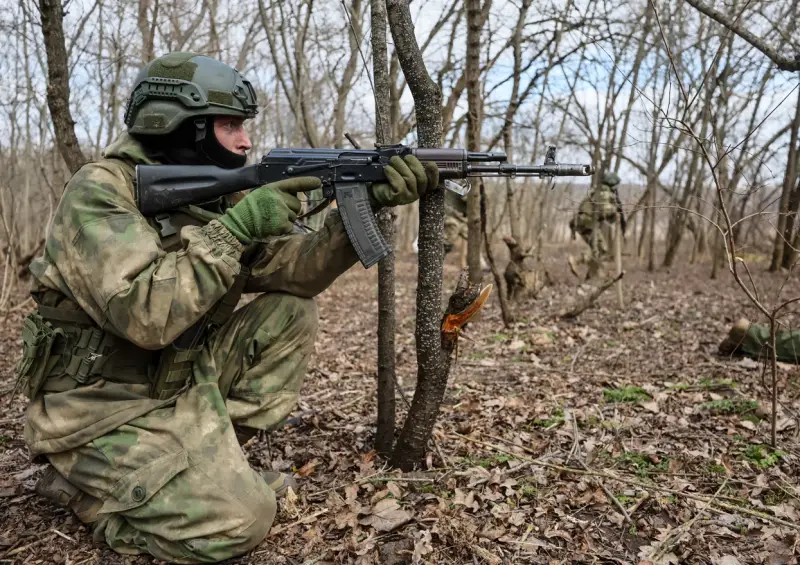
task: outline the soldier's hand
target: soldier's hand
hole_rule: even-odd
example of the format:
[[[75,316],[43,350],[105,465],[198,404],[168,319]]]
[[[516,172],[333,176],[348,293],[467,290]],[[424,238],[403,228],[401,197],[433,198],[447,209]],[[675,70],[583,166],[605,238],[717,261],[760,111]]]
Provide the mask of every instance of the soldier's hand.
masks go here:
[[[321,188],[320,179],[313,177],[297,177],[262,186],[252,191],[241,201],[226,211],[219,220],[225,227],[245,245],[249,244],[255,239],[261,239],[266,237],[291,233],[293,224],[301,210],[301,203],[296,194]]]
[[[383,183],[373,183],[370,190],[374,203],[380,207],[390,207],[412,203],[424,195],[426,191],[435,189],[439,183],[439,175],[438,168],[434,162],[421,163],[414,155],[407,155],[402,159],[398,156],[391,157],[389,164],[384,169],[387,181]]]

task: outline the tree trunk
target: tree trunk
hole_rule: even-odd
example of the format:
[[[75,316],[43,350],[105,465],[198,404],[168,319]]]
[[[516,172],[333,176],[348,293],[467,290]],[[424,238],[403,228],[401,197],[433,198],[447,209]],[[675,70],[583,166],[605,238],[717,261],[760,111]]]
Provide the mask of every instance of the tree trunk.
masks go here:
[[[424,458],[427,443],[430,438],[446,387],[450,361],[450,353],[443,349],[440,329],[442,292],[444,195],[442,190],[433,190],[426,193],[419,203],[419,260],[417,295],[416,329],[415,333],[418,369],[416,387],[413,402],[394,450],[391,462],[405,471],[420,465]],[[409,0],[386,0],[390,27],[399,61],[414,100],[419,147],[436,147],[441,144],[442,128],[442,97],[440,89],[432,80],[426,68],[414,34],[414,28],[409,8]]]
[[[467,150],[472,151],[480,151],[481,124],[480,58],[481,32],[483,21],[481,17],[481,0],[466,0],[467,25],[466,66],[465,71],[468,107],[467,118]],[[479,191],[471,190],[467,197],[467,223],[468,229],[467,260],[470,281],[480,281],[482,276],[481,261],[481,232],[480,196]]]
[[[392,253],[378,263],[378,351],[377,396],[378,408],[375,450],[383,456],[390,456],[394,444],[395,422],[395,382],[396,378],[395,355],[395,254]],[[376,131],[376,142],[380,144],[391,143],[389,115],[390,93],[386,36],[386,9],[385,0],[371,0],[371,38],[373,57],[373,71],[375,91]],[[379,225],[384,237],[393,249],[395,245],[395,235],[394,231],[395,215],[391,207],[381,211],[379,215]]]
[[[790,208],[790,200],[794,200],[793,204],[798,200],[793,190],[797,173],[798,149],[798,132],[800,128],[800,91],[799,89],[795,115],[792,123],[788,158],[780,201],[772,259],[769,270],[775,272],[780,265],[787,266],[790,262],[791,250],[785,242],[791,242],[791,236],[794,220],[788,216]]]
[[[62,157],[70,171],[74,174],[87,161],[81,149],[74,129],[75,123],[72,117],[69,105],[70,92],[68,72],[69,68],[63,29],[63,7],[60,0],[39,0],[39,5],[47,62],[48,81],[47,90],[47,102],[54,128],[55,137]]]

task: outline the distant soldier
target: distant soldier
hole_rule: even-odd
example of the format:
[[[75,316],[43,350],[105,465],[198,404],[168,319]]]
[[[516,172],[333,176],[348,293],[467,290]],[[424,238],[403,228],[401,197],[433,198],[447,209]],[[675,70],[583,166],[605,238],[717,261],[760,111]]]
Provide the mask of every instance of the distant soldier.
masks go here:
[[[616,222],[618,213],[620,213],[622,230],[624,234],[624,218],[621,214],[621,204],[615,188],[621,182],[618,174],[612,172],[604,174],[602,182],[594,191],[581,202],[575,216],[570,220],[569,224],[573,240],[578,233],[590,247],[580,257],[578,261],[570,255],[567,260],[574,275],[578,276],[578,264],[587,264],[589,268],[586,278],[591,278],[597,275],[603,262],[611,259],[610,246],[612,229]]]
[[[755,324],[742,317],[731,329],[728,335],[719,346],[719,354],[725,356],[744,356],[756,359],[767,356],[771,354],[767,346],[770,334],[770,327],[766,324]],[[778,361],[786,363],[800,364],[800,331],[794,330],[781,329],[776,332],[776,356]]]
[[[467,209],[466,199],[448,191],[445,196],[444,244],[445,253],[450,253],[457,245],[461,251],[464,258],[466,257],[466,249],[460,249],[465,247],[468,236],[467,217]]]

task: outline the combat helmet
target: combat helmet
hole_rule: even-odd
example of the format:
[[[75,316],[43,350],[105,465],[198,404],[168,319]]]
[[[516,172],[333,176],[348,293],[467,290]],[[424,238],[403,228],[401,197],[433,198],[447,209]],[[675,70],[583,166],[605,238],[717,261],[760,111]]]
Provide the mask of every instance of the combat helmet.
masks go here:
[[[619,184],[621,180],[618,174],[614,172],[608,172],[603,175],[602,184],[613,187]]]
[[[155,59],[142,68],[136,77],[131,95],[128,100],[124,118],[129,133],[138,135],[159,136],[173,133],[182,123],[191,118],[214,116],[232,116],[252,119],[257,114],[257,97],[252,85],[235,69],[217,60],[204,56],[186,52],[172,52]]]

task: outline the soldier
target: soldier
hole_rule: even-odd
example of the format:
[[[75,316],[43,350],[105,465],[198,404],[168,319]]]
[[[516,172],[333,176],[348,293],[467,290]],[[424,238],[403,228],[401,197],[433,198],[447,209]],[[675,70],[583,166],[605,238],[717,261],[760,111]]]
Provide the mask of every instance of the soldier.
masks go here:
[[[161,560],[179,563],[215,562],[248,552],[267,535],[276,513],[276,499],[294,483],[288,475],[251,469],[239,442],[281,423],[296,404],[319,322],[314,297],[357,261],[337,210],[330,213],[319,231],[308,234],[291,233],[301,203],[295,194],[321,187],[317,178],[294,178],[258,188],[239,199],[224,198],[153,217],[140,215],[134,197],[134,166],[141,163],[211,164],[229,168],[244,166],[251,144],[243,123],[257,113],[255,91],[236,70],[214,59],[189,53],[170,53],[149,63],[139,72],[125,114],[126,131],[103,152],[102,158],[81,168],[70,180],[53,219],[43,255],[32,263],[32,294],[38,309],[24,321],[23,357],[17,369],[18,381],[30,398],[24,437],[33,457],[48,460],[51,465],[37,485],[38,493],[72,508],[81,520],[92,525],[94,537],[122,554],[149,554]],[[438,170],[411,157],[393,159],[387,169],[388,183],[370,186],[377,207],[409,203],[438,185]],[[241,292],[261,293],[255,300],[235,311]]]
[[[770,326],[765,324],[754,324],[742,317],[734,325],[729,332],[728,336],[719,344],[719,354],[725,356],[741,355],[756,359],[770,354],[767,345],[770,335]],[[776,332],[776,357],[779,362],[800,364],[800,331],[781,329]]]
[[[460,256],[463,263],[466,259],[466,250],[465,248],[468,236],[468,230],[466,212],[466,199],[448,191],[445,195],[444,243],[445,254],[451,252],[454,248],[458,247],[460,251]]]
[[[589,266],[586,278],[592,278],[597,275],[603,262],[611,259],[609,244],[611,240],[612,228],[616,223],[618,211],[622,211],[616,191],[616,187],[620,182],[619,176],[614,172],[604,174],[601,185],[581,202],[577,211],[569,223],[570,229],[574,240],[576,231],[589,246],[577,262],[572,255],[568,255],[568,262],[574,275],[579,277],[577,264],[585,264]]]

